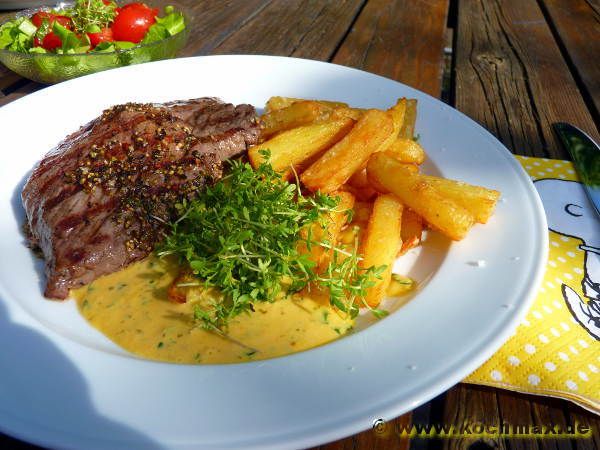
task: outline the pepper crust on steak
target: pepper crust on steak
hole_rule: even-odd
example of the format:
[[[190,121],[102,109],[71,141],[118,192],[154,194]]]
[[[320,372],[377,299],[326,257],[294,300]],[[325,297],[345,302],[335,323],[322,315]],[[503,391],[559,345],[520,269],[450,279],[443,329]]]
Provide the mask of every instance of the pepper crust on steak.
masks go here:
[[[65,299],[70,289],[87,284],[102,275],[114,272],[133,262],[146,257],[160,240],[167,223],[175,219],[175,204],[185,198],[192,199],[202,187],[219,179],[222,174],[222,161],[243,153],[258,140],[259,128],[254,108],[245,104],[234,106],[211,97],[160,104],[143,104],[131,103],[114,106],[66,138],[35,167],[22,192],[22,200],[27,216],[28,238],[32,247],[40,247],[45,259],[46,284],[45,297]]]

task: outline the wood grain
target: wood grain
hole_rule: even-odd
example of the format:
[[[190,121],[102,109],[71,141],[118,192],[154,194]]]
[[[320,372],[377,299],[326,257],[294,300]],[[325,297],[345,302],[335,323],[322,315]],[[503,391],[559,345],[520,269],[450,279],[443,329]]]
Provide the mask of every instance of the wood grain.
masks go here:
[[[600,2],[596,1],[576,0],[544,0],[540,3],[563,47],[566,58],[572,66],[576,78],[584,95],[588,100],[588,104],[592,109],[594,118],[598,123],[600,116]]]
[[[318,0],[289,0],[272,2],[253,17],[243,26],[214,50],[215,54],[228,54],[235,53],[281,55],[329,61],[362,5],[364,0],[342,0],[338,1]]]
[[[443,53],[448,0],[413,1],[409,0],[371,0],[366,5],[346,38],[333,58],[333,62],[362,69],[397,80],[437,97],[440,95],[443,69]]]
[[[446,395],[445,409],[443,417],[443,423],[460,427],[464,424],[473,426],[476,422],[487,426],[498,426],[500,417],[495,389],[460,384],[448,391]],[[482,448],[506,449],[503,440],[498,438],[462,437],[461,438],[447,439],[443,441],[443,450],[462,450],[474,444],[488,445]]]
[[[235,33],[269,4],[272,0],[205,0],[200,2],[195,0],[180,0],[181,4],[187,6],[191,11],[193,16],[188,43],[182,51],[180,56],[208,55],[225,40],[230,36]]]
[[[545,425],[552,424],[557,426],[564,430],[571,423],[570,419],[565,413],[563,408],[567,405],[565,402],[558,399],[527,396],[524,396],[523,401],[530,403],[532,408],[533,422],[535,424]],[[569,450],[573,449],[573,445],[571,441],[567,439],[540,439],[539,441],[542,448],[550,450]]]
[[[567,158],[567,154],[552,131],[551,124],[556,121],[566,121],[578,126],[594,136],[598,137],[597,129],[573,79],[539,7],[534,0],[479,1],[475,0],[459,0],[457,36],[455,55],[455,95],[456,107],[476,120],[493,133],[514,153],[548,157]]]
[[[404,450],[409,448],[410,440],[405,437],[400,437],[400,430],[407,429],[411,426],[410,414],[406,414],[386,424],[385,429],[382,433],[377,433],[372,430],[367,430],[351,437],[328,444],[313,448],[312,450],[358,450],[362,449],[369,450]]]
[[[592,434],[589,439],[576,439],[574,442],[576,450],[596,450],[600,449],[600,417],[592,414],[579,408],[574,408],[570,407],[568,412],[571,423],[574,424],[579,423],[587,426],[591,428]]]

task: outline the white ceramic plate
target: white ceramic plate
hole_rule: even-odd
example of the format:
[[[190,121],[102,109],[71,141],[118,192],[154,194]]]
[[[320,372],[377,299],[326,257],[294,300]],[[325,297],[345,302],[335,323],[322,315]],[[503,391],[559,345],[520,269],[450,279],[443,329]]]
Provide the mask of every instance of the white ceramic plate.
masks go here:
[[[532,183],[508,151],[485,130],[460,113],[429,96],[391,80],[349,68],[312,61],[264,56],[216,56],[165,61],[109,71],[59,84],[27,96],[0,109],[1,138],[0,167],[0,327],[0,430],[44,446],[94,449],[291,448],[315,445],[368,429],[377,418],[390,419],[412,409],[455,384],[489,358],[515,328],[533,296],[546,259],[547,237],[545,215]],[[126,353],[89,326],[77,313],[74,302],[49,302],[41,296],[41,263],[33,258],[19,231],[24,217],[19,195],[26,176],[36,162],[66,135],[99,114],[104,107],[127,101],[164,101],[209,95],[235,103],[246,102],[261,107],[271,95],[343,100],[355,106],[387,108],[400,96],[415,97],[419,103],[417,130],[430,159],[426,171],[498,189],[504,194],[494,217],[484,226],[475,226],[466,240],[451,245],[442,239],[430,239],[425,249],[398,262],[398,268],[416,276],[423,286],[413,300],[373,326],[361,321],[363,330],[328,345],[287,357],[238,365],[186,366],[141,360]]]

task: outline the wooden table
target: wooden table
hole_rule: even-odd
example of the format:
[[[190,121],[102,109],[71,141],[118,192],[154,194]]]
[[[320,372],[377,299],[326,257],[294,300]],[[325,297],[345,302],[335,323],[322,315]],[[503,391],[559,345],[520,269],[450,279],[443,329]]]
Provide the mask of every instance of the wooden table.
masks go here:
[[[554,121],[569,121],[599,140],[600,103],[600,0],[244,0],[178,0],[196,10],[193,34],[182,55],[237,54],[257,54],[280,55],[321,60],[359,68],[397,80],[442,99],[480,123],[516,154],[567,159],[566,154],[549,126]],[[518,394],[502,390],[459,384],[430,402],[396,419],[396,424],[427,423],[461,424],[466,421],[495,425],[501,422],[538,425],[552,423],[564,426],[577,422],[589,425],[595,430],[592,439],[565,440],[473,439],[451,439],[440,441],[391,437],[386,439],[378,437],[371,430],[317,448],[322,450],[435,448],[460,449],[600,449],[600,418],[566,401]],[[0,104],[4,104],[44,87],[11,73],[2,67],[0,71]],[[22,449],[36,448],[4,436],[0,441],[1,448]]]

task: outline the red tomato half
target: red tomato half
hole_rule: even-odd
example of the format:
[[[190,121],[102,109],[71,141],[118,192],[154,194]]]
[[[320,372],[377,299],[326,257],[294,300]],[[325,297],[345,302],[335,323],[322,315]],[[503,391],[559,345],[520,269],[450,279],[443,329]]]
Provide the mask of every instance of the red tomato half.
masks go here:
[[[153,9],[142,3],[131,3],[122,7],[118,13],[111,27],[113,32],[113,36],[116,41],[127,41],[135,43],[139,43],[144,37],[151,25],[155,23],[155,18],[158,14],[158,9]]]
[[[60,39],[54,32],[51,31],[43,38],[42,43],[42,47],[47,50],[53,50],[57,48],[62,46],[62,42]]]
[[[36,13],[30,18],[32,22],[38,29],[42,24],[45,19],[52,25],[53,22],[57,22],[66,28],[71,29],[71,19],[66,16],[58,15],[45,11],[40,11]]]
[[[92,48],[96,47],[99,43],[104,42],[110,42],[114,41],[112,29],[108,28],[102,28],[101,32],[95,33],[87,33],[88,38],[89,36],[91,46]]]

